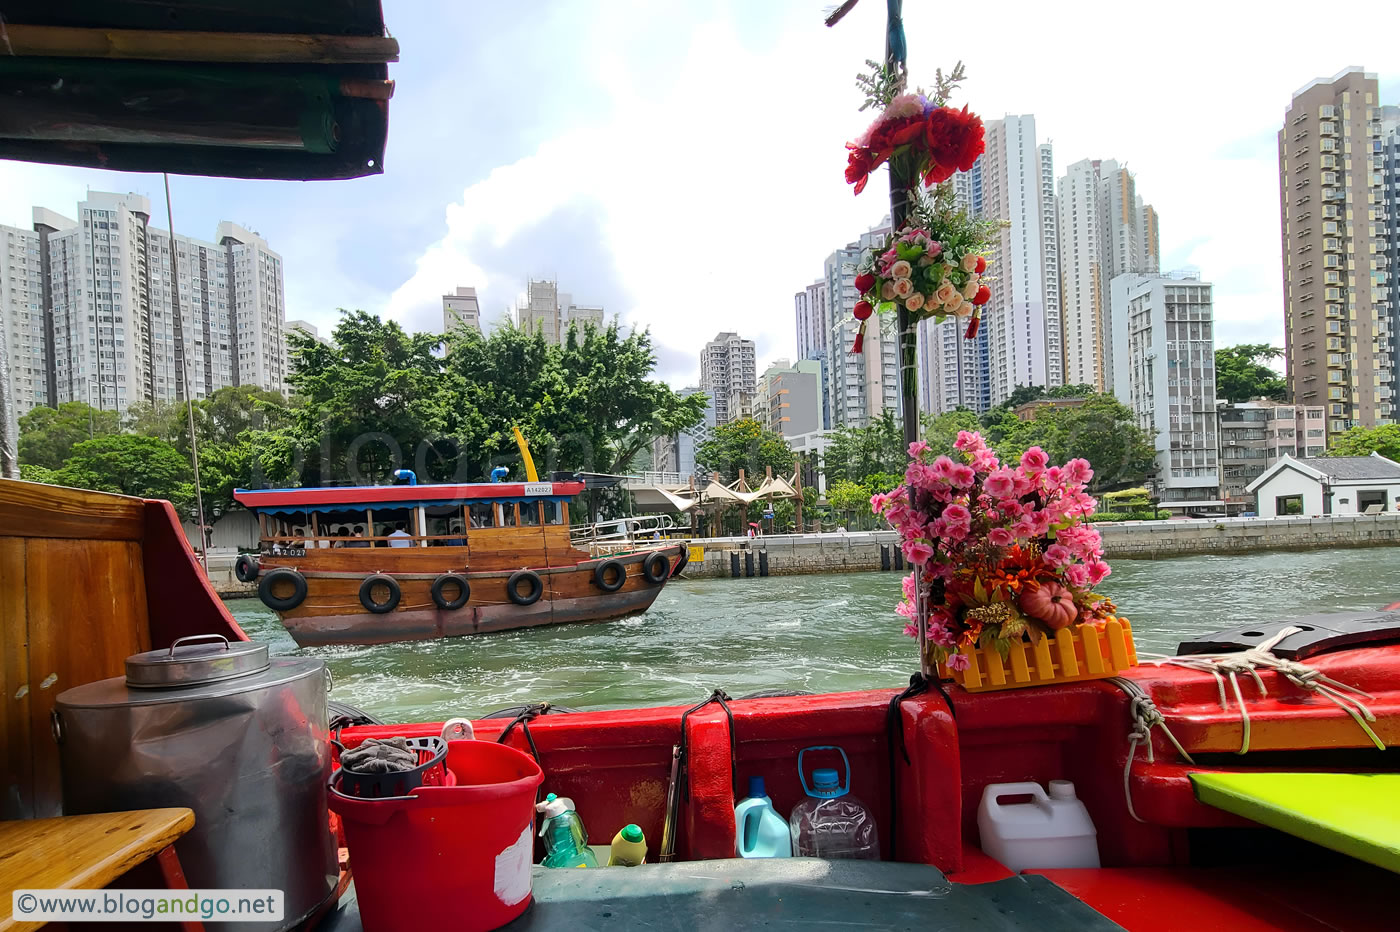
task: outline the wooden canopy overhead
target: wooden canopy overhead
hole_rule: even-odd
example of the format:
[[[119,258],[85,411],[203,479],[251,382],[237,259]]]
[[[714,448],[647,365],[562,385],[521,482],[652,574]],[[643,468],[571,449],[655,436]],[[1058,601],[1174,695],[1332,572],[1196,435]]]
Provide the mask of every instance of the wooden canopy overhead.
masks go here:
[[[127,171],[153,171],[249,178],[306,180],[353,178],[382,172],[392,86],[386,64],[398,58],[398,42],[386,36],[380,0],[6,0],[0,7],[0,158]]]

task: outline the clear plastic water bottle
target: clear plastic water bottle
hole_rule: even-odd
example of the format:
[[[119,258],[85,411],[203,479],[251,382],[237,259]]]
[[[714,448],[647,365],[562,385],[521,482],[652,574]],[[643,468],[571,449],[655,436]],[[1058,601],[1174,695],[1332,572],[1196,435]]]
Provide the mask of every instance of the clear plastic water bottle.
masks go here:
[[[837,859],[880,860],[878,832],[874,815],[850,791],[850,764],[843,749],[833,746],[819,746],[805,749],[799,753],[798,766],[800,778],[807,796],[794,807],[789,820],[793,855]],[[802,759],[807,751],[834,750],[841,754],[846,773],[844,785],[835,769],[815,769],[809,786]]]
[[[538,835],[543,839],[546,850],[543,866],[551,868],[588,868],[597,867],[597,858],[588,845],[586,831],[571,799],[558,797],[551,792],[542,803],[536,803],[536,810],[543,816]]]

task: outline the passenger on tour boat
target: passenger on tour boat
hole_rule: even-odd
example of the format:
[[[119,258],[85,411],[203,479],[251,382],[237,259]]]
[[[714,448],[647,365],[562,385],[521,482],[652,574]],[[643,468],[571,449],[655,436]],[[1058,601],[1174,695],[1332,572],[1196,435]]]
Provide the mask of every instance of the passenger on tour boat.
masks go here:
[[[397,548],[406,548],[411,546],[410,537],[406,530],[404,522],[400,522],[395,525],[395,530],[388,535],[390,539],[387,546]]]

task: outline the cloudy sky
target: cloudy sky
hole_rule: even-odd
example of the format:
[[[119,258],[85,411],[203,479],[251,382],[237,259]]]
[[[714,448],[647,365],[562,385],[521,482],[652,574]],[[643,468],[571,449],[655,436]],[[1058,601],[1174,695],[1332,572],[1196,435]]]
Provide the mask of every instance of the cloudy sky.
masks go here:
[[[719,330],[735,330],[758,341],[760,364],[795,352],[792,293],[818,277],[824,257],[881,218],[886,210],[883,178],[857,199],[843,180],[846,142],[868,123],[852,78],[883,51],[884,3],[865,0],[834,30],[821,24],[827,0],[651,0],[538,0],[528,5],[470,0],[384,0],[386,22],[401,44],[384,175],[350,182],[262,182],[185,177],[171,179],[179,231],[209,239],[222,218],[259,230],[285,258],[288,314],[330,328],[340,307],[371,309],[422,331],[441,328],[440,296],[457,285],[476,285],[489,321],[501,317],[530,277],[553,277],[580,302],[599,303],[655,336],[664,376],[678,385],[697,379],[699,347]],[[1154,15],[1059,15],[1041,3],[962,9],[910,0],[906,16],[912,84],[931,84],[934,68],[964,60],[970,78],[958,98],[985,117],[1034,113],[1040,140],[1053,142],[1057,175],[1080,158],[1115,158],[1136,172],[1139,192],[1160,212],[1164,269],[1194,266],[1216,284],[1217,343],[1282,339],[1276,132],[1293,91],[1354,64],[1380,71],[1381,103],[1400,103],[1392,30],[1346,31],[1346,43],[1301,43],[1287,25],[1316,11],[1314,3],[1178,3]],[[86,189],[143,192],[163,219],[160,177],[0,162],[0,223],[26,226],[35,203],[71,215]]]

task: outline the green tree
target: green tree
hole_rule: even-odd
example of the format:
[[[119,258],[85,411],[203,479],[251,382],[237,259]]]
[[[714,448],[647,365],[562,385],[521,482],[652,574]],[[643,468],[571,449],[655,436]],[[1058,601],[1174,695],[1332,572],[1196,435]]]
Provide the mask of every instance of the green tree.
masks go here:
[[[442,361],[435,352],[443,341],[438,334],[408,334],[398,324],[361,311],[344,312],[333,333],[333,345],[327,345],[294,330],[287,331],[294,364],[288,380],[304,404],[295,413],[295,432],[305,458],[303,480],[308,486],[346,479],[373,483],[387,480],[392,469],[411,467],[423,446],[446,433],[450,384],[442,378]]]
[[[731,481],[737,477],[739,469],[744,469],[751,488],[756,488],[764,475],[766,467],[771,467],[775,474],[786,475],[791,471],[795,455],[782,436],[763,427],[757,420],[746,418],[716,426],[711,432],[711,436],[697,447],[696,461],[720,476]]]
[[[56,484],[55,479],[56,471],[46,467],[29,464],[20,464],[20,480],[49,484]]]
[[[1074,458],[1087,459],[1096,473],[1090,487],[1095,492],[1140,484],[1155,469],[1155,451],[1152,434],[1137,426],[1132,411],[1108,394],[1090,394],[1080,407],[1040,408],[1031,419],[1022,421],[1006,411],[985,435],[1003,460],[1016,459],[1029,447],[1038,446],[1045,450],[1052,463],[1060,464]]]
[[[896,420],[894,410],[887,409],[867,426],[859,428],[844,427],[834,430],[823,455],[824,470],[828,483],[843,479],[868,484],[870,478],[879,474],[903,474],[908,461],[907,448],[903,442],[902,425]]]
[[[1266,344],[1243,344],[1215,349],[1216,391],[1218,399],[1236,403],[1259,397],[1282,401],[1286,398],[1287,387],[1284,379],[1267,364],[1270,360],[1282,357],[1284,351]]]
[[[1389,424],[1376,427],[1353,427],[1335,439],[1332,445],[1325,453],[1329,456],[1367,456],[1374,452],[1393,461],[1400,462],[1400,424]]]
[[[957,409],[938,415],[925,415],[923,419],[923,439],[929,444],[932,455],[952,455],[955,451],[954,444],[960,431],[979,431],[981,427],[978,417],[974,412],[966,409]]]
[[[120,430],[120,416],[115,410],[101,410],[91,407],[86,402],[75,401],[61,403],[57,408],[36,407],[19,419],[19,456],[22,463],[52,469],[59,469],[69,457],[74,446],[93,437],[117,434]]]
[[[189,464],[173,446],[159,439],[126,434],[116,434],[83,441],[75,445],[66,464],[53,474],[53,482],[61,485],[171,501],[181,513],[194,502]]]
[[[845,517],[849,523],[865,524],[870,517],[870,500],[873,493],[868,486],[845,479],[839,479],[827,486],[826,500],[833,511]]]

